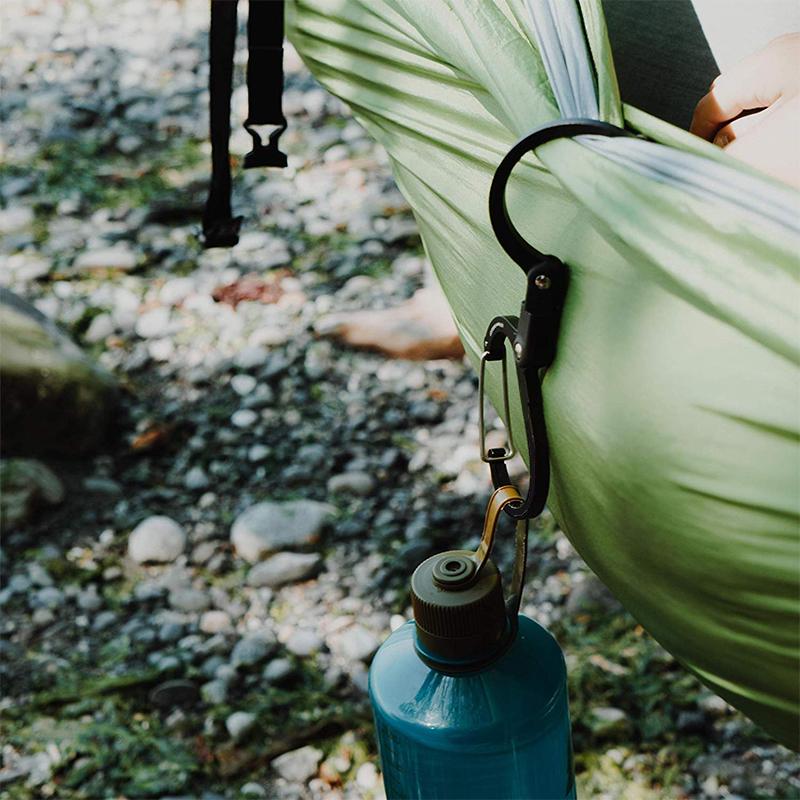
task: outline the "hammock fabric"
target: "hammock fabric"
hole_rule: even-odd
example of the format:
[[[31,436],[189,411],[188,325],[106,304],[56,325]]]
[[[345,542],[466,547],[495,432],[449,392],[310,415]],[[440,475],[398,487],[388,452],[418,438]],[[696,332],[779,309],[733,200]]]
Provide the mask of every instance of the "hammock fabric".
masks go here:
[[[745,168],[711,145],[620,102],[599,1],[559,2],[556,10],[570,7],[577,23],[560,34],[581,40],[596,88],[597,116],[652,140],[560,140],[546,144],[517,167],[509,185],[509,210],[525,239],[569,264],[570,283],[555,362],[544,379],[544,394],[553,472],[549,506],[582,557],[651,633],[702,680],[786,745],[798,745],[798,558],[800,389],[798,319],[799,193]],[[497,314],[517,313],[525,278],[492,236],[486,201],[493,172],[514,141],[534,127],[558,118],[561,110],[549,78],[559,48],[537,46],[537,27],[524,0],[296,0],[287,6],[288,35],[318,80],[350,106],[358,119],[388,151],[398,185],[414,209],[426,248],[471,359],[477,365],[486,324]],[[489,393],[501,408],[499,369],[490,378]],[[516,441],[525,441],[520,415],[512,411]]]

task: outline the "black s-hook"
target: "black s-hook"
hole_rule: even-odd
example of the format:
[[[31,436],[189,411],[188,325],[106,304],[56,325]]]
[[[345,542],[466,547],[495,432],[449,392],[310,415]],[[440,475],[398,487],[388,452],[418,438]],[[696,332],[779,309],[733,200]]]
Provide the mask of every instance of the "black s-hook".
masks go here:
[[[510,424],[505,340],[511,344],[520,392],[530,464],[530,481],[527,495],[522,502],[505,506],[505,513],[517,520],[537,517],[544,508],[549,490],[549,449],[544,416],[540,373],[554,361],[559,326],[568,284],[568,268],[559,258],[541,253],[523,238],[511,221],[506,204],[506,188],[513,169],[525,154],[552,140],[586,134],[594,134],[617,137],[634,135],[611,124],[589,119],[567,119],[541,126],[520,139],[505,156],[495,172],[489,193],[489,215],[495,235],[504,250],[525,272],[527,280],[526,293],[519,316],[498,316],[491,321],[486,332],[480,370],[480,427],[482,458],[490,464],[493,483],[496,489],[510,483],[505,462],[515,453],[510,427],[508,427],[509,447],[486,450],[483,414],[485,366],[487,362],[501,361],[503,366],[503,387],[506,424]]]

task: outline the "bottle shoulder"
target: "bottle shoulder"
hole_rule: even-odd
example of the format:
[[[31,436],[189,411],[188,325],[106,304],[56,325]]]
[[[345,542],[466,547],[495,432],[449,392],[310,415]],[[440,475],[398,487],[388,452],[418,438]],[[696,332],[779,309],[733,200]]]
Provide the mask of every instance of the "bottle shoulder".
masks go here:
[[[552,635],[536,622],[520,615],[518,632],[513,644],[500,659],[479,672],[452,676],[434,670],[421,660],[415,649],[415,627],[413,621],[401,626],[384,643],[374,658],[370,673],[370,694],[376,715],[402,728],[411,736],[415,730],[424,730],[428,740],[438,732],[450,739],[462,735],[474,742],[483,738],[491,742],[513,730],[528,728],[533,732],[546,726],[566,708],[566,672],[562,652]]]

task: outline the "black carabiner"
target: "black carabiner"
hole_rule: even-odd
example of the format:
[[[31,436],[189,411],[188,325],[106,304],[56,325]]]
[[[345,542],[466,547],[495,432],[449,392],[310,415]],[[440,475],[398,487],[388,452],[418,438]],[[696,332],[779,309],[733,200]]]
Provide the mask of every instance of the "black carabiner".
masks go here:
[[[526,292],[519,316],[497,316],[489,324],[484,340],[484,352],[481,359],[480,406],[482,456],[490,465],[494,488],[510,484],[506,461],[514,454],[508,411],[508,390],[505,363],[505,341],[511,344],[521,399],[530,467],[530,481],[527,495],[522,503],[506,505],[505,513],[517,520],[539,516],[548,497],[550,476],[548,439],[545,422],[540,374],[554,361],[559,328],[568,282],[568,268],[560,259],[537,250],[525,240],[510,220],[506,204],[506,189],[512,170],[525,154],[552,140],[586,134],[596,134],[614,137],[634,135],[609,123],[588,119],[566,119],[544,125],[521,138],[504,157],[494,174],[489,195],[489,216],[495,236],[505,251],[525,272],[527,280]],[[486,361],[502,361],[504,372],[504,403],[509,434],[509,448],[492,448],[486,453],[483,425],[484,375]]]

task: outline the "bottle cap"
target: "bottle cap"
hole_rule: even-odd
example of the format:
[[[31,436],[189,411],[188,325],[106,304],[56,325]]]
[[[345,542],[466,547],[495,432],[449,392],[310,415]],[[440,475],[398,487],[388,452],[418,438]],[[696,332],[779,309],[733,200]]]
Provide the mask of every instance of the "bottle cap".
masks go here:
[[[506,631],[507,617],[500,576],[495,564],[487,558],[478,572],[474,559],[474,552],[467,550],[452,550],[430,557],[416,568],[411,581],[411,595],[419,645],[427,656],[434,660],[465,662],[483,660],[498,648]]]

